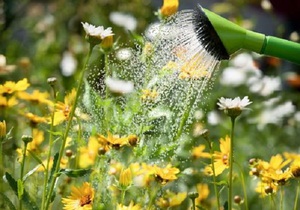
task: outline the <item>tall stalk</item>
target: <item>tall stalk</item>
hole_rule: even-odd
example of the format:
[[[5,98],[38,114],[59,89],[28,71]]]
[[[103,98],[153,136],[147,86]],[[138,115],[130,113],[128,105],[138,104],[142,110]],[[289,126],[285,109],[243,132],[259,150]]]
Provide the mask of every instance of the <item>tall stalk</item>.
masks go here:
[[[89,53],[88,54],[80,76],[79,83],[77,89],[75,98],[74,103],[70,112],[69,117],[67,124],[67,126],[64,134],[63,137],[62,143],[59,151],[58,158],[54,170],[54,175],[51,181],[50,186],[45,205],[45,209],[47,210],[49,208],[50,202],[56,181],[58,177],[57,174],[59,172],[60,168],[60,163],[63,156],[66,143],[68,135],[70,130],[77,105],[80,93],[81,87],[83,83],[85,72],[86,68],[90,58],[93,48],[96,45],[90,45]]]
[[[229,163],[229,178],[228,184],[229,182],[228,199],[228,209],[230,210],[232,209],[233,191],[233,161],[234,163],[233,157],[234,139],[234,129],[236,116],[232,116],[231,119],[231,128],[230,145]]]

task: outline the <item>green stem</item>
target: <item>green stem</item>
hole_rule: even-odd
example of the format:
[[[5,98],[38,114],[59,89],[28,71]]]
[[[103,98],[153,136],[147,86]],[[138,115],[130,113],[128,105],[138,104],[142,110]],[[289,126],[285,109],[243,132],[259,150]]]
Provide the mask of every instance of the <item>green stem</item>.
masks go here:
[[[3,177],[4,173],[4,168],[5,170],[3,159],[4,159],[3,156],[4,158],[3,149],[3,142],[5,138],[4,137],[0,137],[0,177]],[[2,184],[2,180],[0,183],[0,189],[3,189],[2,186],[3,188]]]
[[[229,185],[228,202],[228,209],[231,210],[232,210],[232,206],[233,190],[233,179],[232,181],[233,175],[233,157],[234,139],[234,133],[235,119],[236,119],[235,117],[231,117],[231,122],[232,126],[231,130],[230,145],[229,164]]]
[[[104,64],[105,74],[105,78],[112,77],[112,73],[109,67],[109,60],[108,53],[106,52],[104,52]],[[108,98],[109,94],[109,91],[106,85],[105,88],[106,86],[105,91],[105,98]]]
[[[27,147],[28,143],[26,141],[25,144],[24,148],[22,161],[21,166],[20,179],[24,185],[23,180],[24,173],[25,163],[26,155]],[[22,207],[22,195],[19,199],[19,208],[20,210],[24,209]]]
[[[282,186],[280,188],[280,210],[283,210],[283,200],[284,190]]]
[[[54,173],[54,177],[52,178],[50,186],[48,195],[46,200],[45,209],[47,210],[50,204],[50,199],[51,199],[55,183],[56,183],[57,175],[60,169],[60,164],[64,151],[67,139],[71,126],[72,122],[75,112],[79,97],[80,93],[81,87],[83,83],[85,73],[85,69],[89,61],[94,45],[90,45],[89,53],[88,54],[84,65],[81,74],[74,102],[74,105],[73,105],[69,115],[69,120],[68,120],[66,129],[64,134],[63,137],[62,143],[60,148],[57,162],[55,166]]]
[[[216,181],[215,168],[214,164],[213,147],[212,143],[208,138],[204,138],[207,140],[208,145],[210,149],[211,161],[212,164],[213,178],[214,191],[217,199],[217,209],[221,209],[220,206],[219,192],[218,191]]]
[[[299,196],[300,182],[298,181],[297,189],[294,203],[294,210],[297,210],[298,198]]]
[[[44,175],[44,179],[43,190],[42,202],[41,209],[44,209],[46,199],[47,195],[47,188],[48,188],[47,184],[49,173],[49,168],[50,160],[52,155],[51,154],[53,146],[53,138],[54,124],[55,106],[55,105],[57,101],[57,97],[56,90],[53,84],[52,88],[53,88],[54,101],[54,106],[53,111],[51,117],[51,121],[49,137],[49,149],[47,157],[46,167]]]
[[[244,197],[245,209],[248,210],[248,207],[247,194],[244,175],[242,168],[238,163],[237,165],[240,171],[240,173],[242,185]]]
[[[193,198],[192,201],[192,210],[196,210],[195,198]]]

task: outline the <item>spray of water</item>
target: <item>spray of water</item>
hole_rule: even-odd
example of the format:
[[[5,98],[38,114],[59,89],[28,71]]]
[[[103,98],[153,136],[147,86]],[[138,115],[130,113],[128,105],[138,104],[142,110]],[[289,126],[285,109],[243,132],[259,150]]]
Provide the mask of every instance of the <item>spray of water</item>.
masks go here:
[[[193,10],[186,10],[179,13],[167,21],[151,25],[145,33],[145,46],[136,45],[133,49],[126,48],[116,51],[105,65],[109,65],[112,71],[112,77],[127,81],[134,82],[134,92],[125,96],[112,100],[104,97],[102,92],[102,99],[91,103],[95,119],[103,133],[110,129],[111,132],[124,133],[133,132],[140,136],[145,136],[141,139],[140,146],[151,144],[152,151],[149,152],[157,155],[159,148],[161,150],[168,145],[169,150],[176,148],[181,144],[178,140],[193,121],[193,116],[200,104],[204,102],[203,93],[209,89],[219,63],[218,59],[209,54],[204,48],[201,43],[197,38],[193,25]],[[95,75],[91,75],[93,87],[103,90],[103,76],[104,72],[99,70],[101,77]],[[152,100],[142,100],[141,97],[144,90],[154,91],[158,94]],[[112,108],[112,103],[120,104],[120,108],[116,109]],[[99,104],[103,107],[99,110]],[[150,141],[151,138],[157,141]],[[105,119],[99,121],[99,118]]]

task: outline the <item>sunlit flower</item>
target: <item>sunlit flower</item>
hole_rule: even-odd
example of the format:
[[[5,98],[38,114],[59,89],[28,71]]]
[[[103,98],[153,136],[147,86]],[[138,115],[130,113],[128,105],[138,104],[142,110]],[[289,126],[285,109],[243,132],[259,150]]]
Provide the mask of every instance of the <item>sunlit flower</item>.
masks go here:
[[[156,90],[144,89],[143,88],[142,93],[143,93],[141,97],[141,99],[147,101],[145,100],[149,101],[152,101],[156,99],[158,95],[157,91]]]
[[[70,92],[72,93],[67,94],[64,99],[64,103],[62,102],[57,102],[57,104],[55,106],[54,120],[53,124],[56,125],[57,125],[69,119],[69,115],[71,111],[75,98],[76,94],[76,90],[74,89]]]
[[[94,195],[94,190],[88,182],[86,182],[80,187],[78,187],[72,186],[71,191],[71,196],[62,199],[62,202],[64,205],[63,209],[66,210],[92,210]]]
[[[26,89],[31,85],[27,82],[29,81],[25,78],[17,82],[10,81],[6,81],[3,85],[0,85],[0,94],[11,94],[15,92],[27,90]]]
[[[245,96],[242,100],[238,97],[233,99],[221,97],[219,100],[219,103],[216,104],[218,105],[220,110],[235,109],[243,110],[247,106],[252,103],[248,98],[248,96]]]
[[[248,98],[248,96],[246,96],[242,99],[239,98],[241,97],[238,97],[234,98],[234,99],[221,97],[219,100],[220,101],[216,104],[218,105],[220,110],[224,110],[224,111],[228,116],[232,117],[236,117],[241,114],[242,110],[245,110],[248,105],[252,103]]]
[[[0,75],[4,75],[10,73],[14,71],[16,67],[15,65],[7,65],[6,62],[6,58],[5,56],[0,54]]]
[[[82,168],[86,168],[94,164],[97,156],[100,145],[98,142],[97,138],[93,136],[92,135],[89,139],[87,146],[80,147],[79,150],[79,167]]]
[[[221,174],[225,169],[229,168],[229,167],[230,141],[231,141],[229,136],[226,136],[225,139],[221,138],[220,141],[220,151],[215,151],[213,155],[214,159],[214,163],[215,175],[217,176]],[[205,169],[205,173],[210,176],[213,175],[212,166],[210,163]]]
[[[298,160],[293,161],[290,167],[290,171],[293,177],[298,178],[300,177],[300,159],[296,159]]]
[[[111,27],[110,27],[106,29],[105,30],[103,26],[99,26],[97,27],[95,26],[85,22],[85,23],[82,22],[83,27],[87,35],[93,37],[101,39],[101,40],[105,38],[106,37],[114,35],[112,32],[112,31]]]
[[[128,145],[129,143],[128,137],[131,137],[129,136],[125,136],[121,137],[118,135],[113,135],[109,132],[107,132],[107,137],[106,137],[102,135],[98,135],[98,140],[101,146],[102,144],[104,147],[115,148],[117,149],[125,145]]]
[[[134,84],[130,81],[126,81],[118,79],[107,77],[109,78],[106,78],[105,82],[109,90],[113,93],[123,95],[123,94],[127,94],[133,92],[134,88]]]
[[[31,126],[34,127],[35,127],[40,123],[47,123],[47,119],[45,117],[41,117],[29,112],[29,113],[22,114],[29,120]]]
[[[137,21],[132,15],[123,13],[121,12],[111,12],[109,16],[110,21],[116,25],[120,26],[125,28],[126,30],[133,31],[136,29],[137,25]]]
[[[277,185],[273,183],[259,182],[255,190],[256,192],[260,193],[260,196],[263,197],[274,194],[278,191],[278,185]]]
[[[130,206],[126,206],[122,204],[118,204],[117,209],[118,210],[142,210],[142,207],[138,204],[134,204],[134,203],[132,200],[129,205]]]
[[[39,90],[35,90],[31,93],[28,93],[23,91],[18,93],[18,98],[29,101],[36,104],[41,104],[39,103],[46,104],[51,104],[51,101],[49,99],[50,96],[48,92],[40,92]]]
[[[187,193],[185,192],[175,193],[168,190],[163,194],[163,196],[159,198],[156,202],[157,205],[162,208],[167,208],[175,206],[179,206],[186,198],[187,197]]]
[[[178,9],[179,3],[179,1],[177,0],[164,0],[163,2],[163,6],[161,7],[160,12],[164,17],[168,17],[176,13]]]
[[[196,205],[203,205],[207,199],[209,195],[210,191],[208,186],[207,184],[203,184],[199,183],[201,184],[197,184],[197,191],[199,195],[195,200]]]
[[[210,153],[204,152],[205,148],[205,145],[202,144],[198,146],[193,148],[192,152],[192,156],[195,158],[211,158],[211,157]]]
[[[15,96],[11,97],[8,98],[1,95],[0,96],[0,107],[3,108],[7,108],[12,107],[18,104],[18,101]]]
[[[153,166],[153,170],[155,178],[163,184],[165,184],[170,181],[176,180],[177,178],[176,174],[177,175],[180,171],[178,168],[174,167],[172,167],[169,163],[165,168],[161,168],[155,165]]]

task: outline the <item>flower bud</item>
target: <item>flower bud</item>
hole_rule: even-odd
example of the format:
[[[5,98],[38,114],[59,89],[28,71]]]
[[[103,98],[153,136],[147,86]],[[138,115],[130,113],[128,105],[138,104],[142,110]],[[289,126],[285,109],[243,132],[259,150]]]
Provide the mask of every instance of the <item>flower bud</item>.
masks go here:
[[[54,86],[56,84],[57,80],[57,78],[55,77],[51,77],[47,79],[47,83],[51,86]]]
[[[130,168],[128,168],[126,169],[121,171],[120,175],[119,182],[122,187],[129,187],[127,186],[131,185],[132,181],[132,174]]]
[[[104,38],[101,42],[101,46],[103,50],[108,51],[112,48],[113,44],[113,35],[109,36],[108,36]]]
[[[199,193],[197,192],[190,192],[188,195],[190,199],[196,199],[199,195]]]
[[[4,139],[6,136],[6,122],[5,121],[1,122],[0,120],[0,140]]]
[[[23,135],[22,137],[22,141],[26,144],[32,142],[33,138],[32,136],[27,135]]]
[[[65,151],[65,155],[69,158],[72,157],[73,153],[72,150],[68,149]]]

